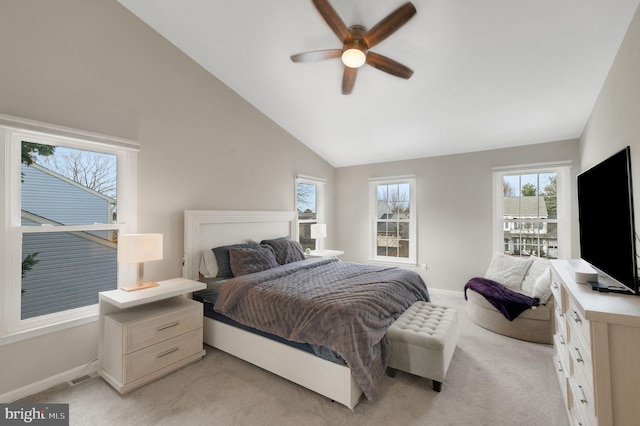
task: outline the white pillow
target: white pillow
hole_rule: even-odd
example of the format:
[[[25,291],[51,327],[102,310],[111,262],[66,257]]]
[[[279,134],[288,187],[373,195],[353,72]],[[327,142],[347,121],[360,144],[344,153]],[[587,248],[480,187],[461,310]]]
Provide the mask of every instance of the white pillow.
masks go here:
[[[210,249],[202,250],[200,262],[199,269],[200,274],[205,278],[213,278],[217,276],[218,272],[218,268],[217,261],[213,252],[214,251]]]
[[[523,280],[521,290],[530,296],[533,292],[534,285],[539,276],[543,274],[550,264],[549,260],[539,257],[531,256],[533,262],[529,268]]]
[[[532,262],[532,259],[523,259],[516,257],[506,255],[502,253],[494,253],[490,266],[486,272],[485,277],[513,289],[520,290],[525,275]]]
[[[550,298],[552,294],[551,287],[551,271],[549,266],[545,270],[538,278],[535,282],[532,294],[532,297],[536,297],[540,299],[540,304],[546,304]]]

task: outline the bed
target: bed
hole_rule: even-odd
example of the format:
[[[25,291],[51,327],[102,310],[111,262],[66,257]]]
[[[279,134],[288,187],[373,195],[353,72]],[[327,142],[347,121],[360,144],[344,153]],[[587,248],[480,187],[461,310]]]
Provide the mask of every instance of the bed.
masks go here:
[[[199,299],[205,303],[204,343],[240,358],[351,408],[355,407],[363,393],[370,399],[376,396],[377,383],[384,372],[389,349],[384,333],[389,325],[416,300],[429,300],[425,284],[417,274],[397,268],[353,264],[332,259],[301,259],[296,261],[253,270],[255,261],[247,262],[248,271],[222,284],[216,283],[214,302],[207,307],[207,294]],[[242,256],[259,252],[271,258],[274,246],[280,264],[281,251],[277,250],[282,240],[296,244],[297,212],[227,211],[187,210],[185,214],[185,248],[183,276],[190,279],[199,279],[202,253],[218,247],[244,243],[248,240],[274,242],[278,245],[234,249],[232,258],[238,271],[243,266],[236,261]]]

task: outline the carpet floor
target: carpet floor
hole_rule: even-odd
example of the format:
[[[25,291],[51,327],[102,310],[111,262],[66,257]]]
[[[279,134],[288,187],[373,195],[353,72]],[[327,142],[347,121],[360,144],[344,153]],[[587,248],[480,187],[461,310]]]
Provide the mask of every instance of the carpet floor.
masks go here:
[[[399,372],[395,378],[384,377],[379,397],[371,401],[363,398],[353,410],[218,350],[205,346],[207,354],[203,359],[126,395],[120,395],[99,377],[71,386],[64,384],[18,401],[22,403],[69,403],[70,425],[300,425],[471,425],[566,426],[568,422],[552,361],[553,347],[521,341],[496,334],[482,328],[468,320],[462,296],[432,291],[432,302],[460,308],[461,335],[440,394],[433,391],[429,380]]]

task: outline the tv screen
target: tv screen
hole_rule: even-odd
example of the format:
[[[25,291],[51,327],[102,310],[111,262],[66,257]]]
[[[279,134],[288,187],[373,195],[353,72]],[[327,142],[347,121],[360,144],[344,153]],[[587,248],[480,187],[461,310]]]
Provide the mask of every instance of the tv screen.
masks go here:
[[[599,271],[605,274],[635,294],[638,293],[636,250],[630,152],[628,147],[577,176],[577,181],[579,216],[579,226],[581,258]]]

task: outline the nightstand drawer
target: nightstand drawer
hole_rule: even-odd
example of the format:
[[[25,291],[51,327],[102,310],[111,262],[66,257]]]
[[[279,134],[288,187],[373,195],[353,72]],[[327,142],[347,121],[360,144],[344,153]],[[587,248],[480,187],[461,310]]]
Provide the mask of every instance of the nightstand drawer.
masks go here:
[[[203,322],[202,304],[186,298],[178,297],[105,315],[105,333],[109,340],[110,346],[120,339],[121,354],[127,354],[201,327]]]
[[[137,350],[174,337],[189,331],[202,327],[203,317],[201,304],[195,302],[189,306],[160,315],[129,324],[124,327],[124,353],[126,354]]]
[[[198,329],[127,355],[124,358],[124,382],[126,383],[137,379],[197,353],[202,351],[202,328]]]

